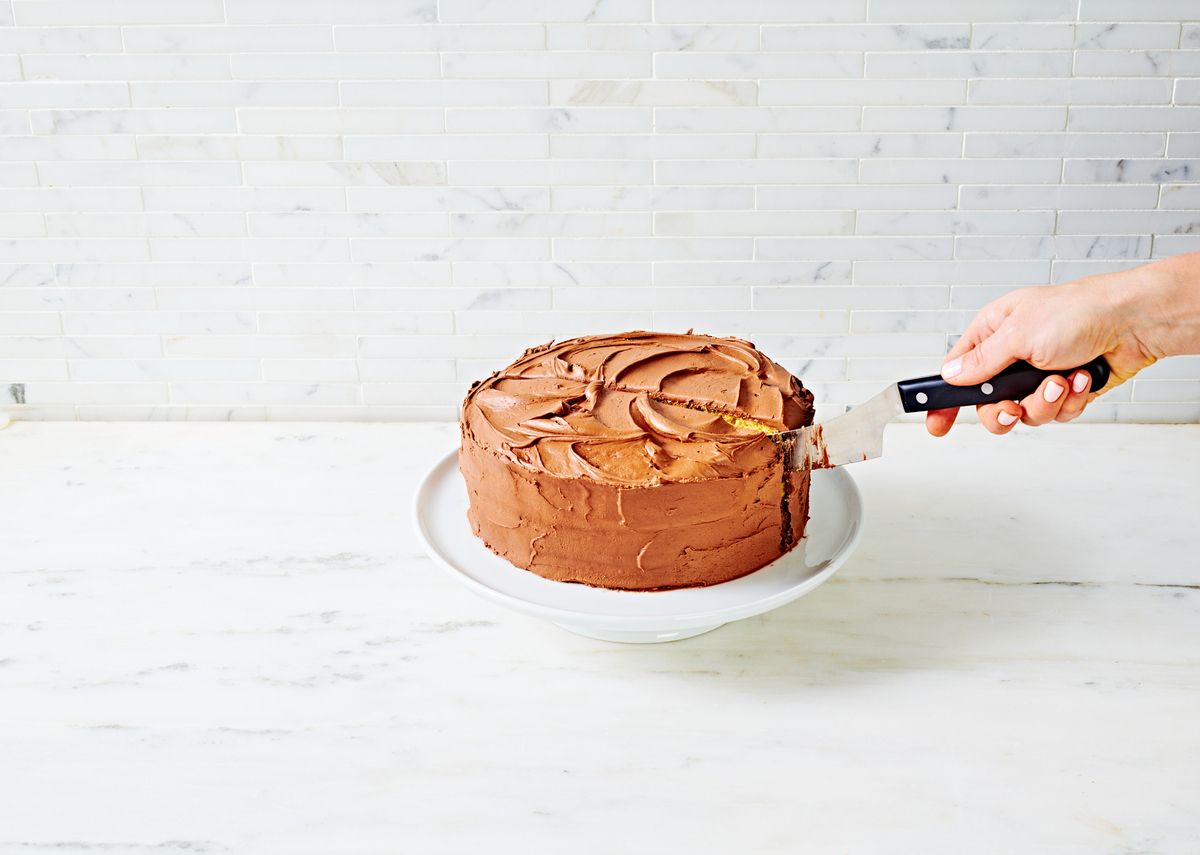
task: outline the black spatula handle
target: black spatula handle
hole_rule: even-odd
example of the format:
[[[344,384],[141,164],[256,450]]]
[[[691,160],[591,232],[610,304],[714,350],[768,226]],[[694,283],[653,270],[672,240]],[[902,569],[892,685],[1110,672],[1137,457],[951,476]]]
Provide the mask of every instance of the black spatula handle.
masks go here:
[[[1067,376],[1079,370],[1087,371],[1092,377],[1090,391],[1099,391],[1108,381],[1111,369],[1102,356],[1087,364],[1067,370],[1043,370],[1023,361],[1018,361],[984,383],[965,386],[951,385],[937,375],[901,381],[897,383],[905,412],[912,413],[990,403],[1006,400],[1020,400],[1035,392],[1045,378],[1052,375]]]

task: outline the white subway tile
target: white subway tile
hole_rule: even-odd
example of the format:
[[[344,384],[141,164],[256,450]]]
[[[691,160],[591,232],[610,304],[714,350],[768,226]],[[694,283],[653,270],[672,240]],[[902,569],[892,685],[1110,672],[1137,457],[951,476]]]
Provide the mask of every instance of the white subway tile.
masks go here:
[[[654,128],[658,133],[696,133],[849,131],[860,130],[861,108],[854,106],[829,106],[823,107],[668,108],[656,108]]]
[[[59,359],[38,359],[2,358],[0,364],[0,385],[7,385],[13,382],[23,383],[33,381],[67,381],[69,377],[66,361]]]
[[[349,81],[339,84],[342,107],[490,107],[544,105],[549,103],[546,82],[539,80],[426,80],[388,81]]]
[[[33,287],[42,288],[53,286],[55,281],[53,267],[48,264],[19,264],[0,264],[0,289]]]
[[[165,403],[169,401],[166,384],[160,383],[131,383],[38,382],[25,384],[25,402],[32,404],[144,404]]]
[[[1164,76],[1196,73],[1193,51],[1148,50],[1138,51],[1108,51],[1093,50],[1080,52],[1076,55],[1074,74],[1083,77]]]
[[[105,24],[120,24],[124,25],[147,24],[221,23],[226,20],[222,0],[173,0],[169,3],[162,3],[155,0],[123,0],[119,3],[99,3],[88,0],[13,0],[12,6],[16,23],[21,26],[39,26]]]
[[[654,180],[654,167],[650,161],[603,161],[529,160],[519,161],[478,160],[474,161],[453,161],[448,164],[449,183],[459,185],[495,185],[508,183],[572,185],[579,184],[648,184]]]
[[[24,312],[7,310],[0,313],[0,335],[7,336],[54,336],[63,332],[59,313],[54,311],[40,311]]]
[[[813,358],[809,359],[797,358],[776,360],[783,367],[807,385],[815,383],[846,380],[846,366],[847,360],[840,358]]]
[[[495,288],[505,288],[515,286],[619,286],[648,284],[651,280],[651,264],[647,262],[553,262],[535,263],[491,261],[487,262],[453,262],[454,286],[473,286]]]
[[[301,53],[245,53],[232,55],[232,77],[257,80],[374,79],[394,79],[439,78],[439,58],[437,53],[324,53],[309,51]]]
[[[968,160],[936,160],[864,159],[860,165],[860,181],[875,183],[1002,183],[1053,183],[1060,179],[1061,161],[1054,159],[979,159]]]
[[[1078,258],[1142,258],[1146,259],[1150,258],[1151,235],[1126,235],[1106,234],[1104,235],[1067,235],[1056,238],[1056,256],[1063,259]]]
[[[753,134],[719,133],[715,134],[689,134],[685,136],[657,134],[555,134],[550,137],[550,156],[561,159],[676,159],[684,157],[709,159],[752,158],[756,157],[756,140]]]
[[[67,334],[86,335],[152,334],[239,333],[251,333],[255,331],[255,318],[253,312],[177,311],[70,311],[61,313],[63,329]]]
[[[1166,154],[1171,157],[1200,157],[1200,133],[1193,133],[1173,132],[1168,135]]]
[[[156,261],[207,261],[217,258],[236,261],[277,261],[282,260],[341,261],[349,258],[346,239],[262,238],[224,239],[218,238],[150,238],[151,258]]]
[[[0,0],[0,26],[13,26],[14,22],[10,0]]]
[[[654,214],[654,235],[743,235],[747,236],[770,235],[837,235],[854,233],[854,211],[813,211],[791,212],[765,211],[725,212],[684,212],[659,212]]]
[[[89,382],[118,382],[192,380],[260,380],[262,370],[259,361],[254,359],[176,359],[162,358],[158,359],[72,359],[68,361],[71,379]]]
[[[1175,90],[1175,103],[1189,105],[1200,104],[1200,82],[1195,78],[1183,78],[1176,81]],[[1174,109],[1181,112],[1181,122],[1177,124],[1172,124],[1169,129],[1195,130],[1199,126],[1191,109],[1180,111],[1180,107]]]
[[[457,382],[447,383],[424,383],[362,384],[363,404],[372,405],[401,405],[416,401],[423,406],[438,405],[449,407],[459,404],[465,396],[468,388],[467,383]]]
[[[792,335],[756,335],[755,342],[764,352],[768,353],[777,361],[791,358],[807,358],[814,355],[827,358],[862,356],[943,356],[946,348],[946,338],[944,334],[858,335],[826,336],[810,336],[798,330]],[[878,389],[863,396],[858,403],[879,391]]]
[[[449,22],[569,22],[582,21],[597,22],[650,21],[651,5],[650,0],[605,0],[601,3],[594,0],[557,0],[551,4],[530,0],[507,0],[503,3],[495,3],[490,0],[438,0],[438,20]]]
[[[949,300],[949,287],[945,285],[913,287],[895,286],[825,286],[803,285],[781,286],[757,286],[753,290],[753,308],[757,310],[804,309],[814,310],[829,309],[927,309],[947,307]]]
[[[1077,49],[1129,50],[1168,49],[1179,46],[1181,34],[1179,22],[1168,23],[1081,23],[1076,26],[1076,35],[1074,45]]]
[[[446,334],[454,331],[453,317],[450,312],[441,311],[415,312],[375,312],[333,311],[309,312],[263,311],[258,314],[258,330],[265,335],[346,335],[415,333],[413,334]]]
[[[653,311],[670,311],[682,306],[700,310],[747,310],[751,308],[750,289],[742,287],[707,286],[703,288],[637,286],[620,288],[614,287],[575,287],[556,289],[554,293],[554,309],[567,312],[612,310],[632,306]]]
[[[264,359],[261,367],[262,379],[269,382],[345,382],[354,383],[360,381],[358,367],[355,360],[347,359]]]
[[[846,379],[850,381],[871,381],[881,383],[893,382],[902,377],[918,377],[939,374],[942,360],[939,356],[926,356],[924,357],[890,358],[868,357],[853,357],[846,360]]]
[[[1187,234],[1200,230],[1200,210],[1148,210],[1126,211],[1088,210],[1061,210],[1058,214],[1057,233],[1061,235],[1128,235],[1132,233],[1168,233]]]
[[[242,236],[246,234],[245,216],[240,213],[106,213],[52,213],[46,215],[46,230],[50,237],[153,236]]]
[[[515,261],[539,261],[551,259],[549,238],[530,238],[351,238],[351,256],[354,261],[412,262],[427,261],[480,261],[501,257]]]
[[[1190,0],[1144,0],[1138,3],[1131,4],[1117,0],[1080,0],[1079,17],[1081,21],[1099,20],[1104,21],[1169,21],[1194,19],[1196,10]]]
[[[1158,235],[1153,238],[1152,258],[1164,258],[1200,250],[1200,235],[1173,235]]]
[[[688,185],[693,184],[761,184],[854,182],[859,162],[852,159],[806,159],[778,160],[658,161],[654,168],[654,178],[657,183]]]
[[[761,81],[758,104],[763,105],[891,105],[919,104],[946,105],[966,103],[967,83],[961,79],[914,79],[896,80],[874,79],[833,79],[822,81],[819,86],[804,80],[767,80]]]
[[[384,187],[346,187],[345,196],[350,210],[374,212],[399,211],[501,211],[548,210],[550,206],[550,193],[547,187],[526,187],[516,186],[494,187],[434,187],[388,186]]]
[[[960,333],[964,331],[976,313],[971,311],[945,309],[943,310],[885,311],[856,310],[851,312],[850,328],[853,333],[860,334],[874,334],[912,332],[923,333]]]
[[[146,288],[68,288],[60,286],[44,287],[0,288],[0,306],[5,310],[28,311],[90,311],[153,310],[155,306],[154,290]]]
[[[449,286],[451,282],[451,264],[443,262],[403,264],[373,263],[283,263],[261,262],[253,264],[253,280],[257,285],[316,286],[323,285],[358,286]]]
[[[415,377],[419,377],[430,382],[447,382],[466,378],[458,376],[454,359],[360,359],[356,361],[359,378],[364,382],[381,382],[410,380]]]
[[[345,158],[351,160],[406,161],[424,161],[454,159],[523,159],[545,158],[550,156],[549,138],[543,134],[460,134],[448,135],[427,133],[401,136],[379,135],[344,137]]]
[[[754,26],[677,24],[668,26],[648,26],[642,27],[590,26],[586,29],[588,49],[678,51],[739,51],[756,50],[759,46],[759,28]],[[644,30],[650,38],[644,40],[640,39],[635,30]]]
[[[160,134],[183,133],[234,133],[238,131],[236,116],[232,109],[165,109],[95,110],[32,110],[30,116],[33,132],[40,134]]]
[[[106,335],[102,336],[7,337],[3,340],[4,351],[8,356],[23,358],[104,358],[108,357],[153,358],[162,354],[162,340],[159,336]]]
[[[981,78],[968,81],[968,102],[973,105],[994,104],[1071,105],[1071,113],[1080,108],[1074,105],[1135,104],[1170,104],[1172,96],[1171,80],[1161,79],[1113,78],[1057,78],[1025,79]],[[1154,130],[1141,124],[1127,125],[1112,130]],[[1072,126],[1072,130],[1089,130]]]
[[[438,133],[445,129],[443,109],[382,109],[364,108],[342,109],[270,108],[239,108],[237,112],[237,127],[245,134],[395,134]]]
[[[898,211],[859,211],[856,229],[857,234],[878,235],[1049,235],[1055,232],[1055,215],[1053,211],[1005,211],[993,212],[915,211],[902,210]]]
[[[762,28],[762,50],[796,51],[819,50],[824,51],[923,50],[967,49],[970,45],[971,26],[967,24],[940,24],[905,26],[896,26],[881,24],[811,24],[800,26],[782,26],[766,24]],[[1071,46],[1069,39],[1065,47]]]
[[[979,309],[1014,290],[1014,285],[990,285],[986,286],[954,285],[951,290],[950,307],[956,309]]]
[[[1168,380],[1143,379],[1139,376],[1133,383],[1132,401],[1137,402],[1184,402],[1194,404],[1200,397],[1200,379]]]
[[[971,38],[969,47],[979,50],[1042,50],[1069,49],[1074,45],[1076,26],[1071,23],[1045,23],[1041,22],[1023,23],[976,23],[971,26]]]
[[[1047,284],[1050,274],[1050,262],[1043,260],[1008,260],[902,261],[863,261],[854,262],[855,284],[917,285],[932,284]]]
[[[86,160],[119,159],[128,160],[137,158],[137,146],[132,138],[121,136],[74,136],[52,137],[41,135],[7,135],[0,149],[0,160],[17,161],[52,160]]]
[[[516,334],[511,329],[506,335],[470,335],[458,334],[447,336],[420,336],[416,335],[394,336],[365,336],[360,339],[360,358],[411,358],[504,359],[501,367],[519,356],[527,348],[546,343],[549,338],[536,334]]]
[[[865,60],[865,75],[869,78],[937,78],[941,77],[964,78],[1000,77],[1009,78],[1036,77],[1066,77],[1072,73],[1072,54],[1068,51],[944,51],[889,52],[867,53]]]
[[[309,236],[313,237],[408,236],[444,236],[449,234],[449,226],[445,214],[416,213],[314,212],[273,212],[246,214],[250,235],[265,237]]]
[[[553,239],[553,256],[555,260],[644,261],[703,259],[717,261],[722,260],[749,259],[753,257],[753,239],[736,237],[694,238],[665,236],[661,237],[632,237],[586,238],[565,237]]]
[[[683,78],[688,79],[707,78],[725,80],[775,78],[857,78],[863,76],[863,55],[858,52],[837,52],[827,53],[807,51],[803,52],[765,52],[743,53],[719,52],[708,53],[696,52],[660,53],[654,57],[654,76],[661,78]]]
[[[959,205],[965,209],[1084,208],[1130,209],[1155,207],[1158,199],[1158,187],[1152,184],[1134,185],[1067,185],[1053,184],[1027,185],[1011,184],[1005,185],[985,184],[981,185],[962,185],[959,191]]]
[[[843,134],[817,133],[798,134],[759,134],[757,151],[760,158],[803,158],[882,157],[957,157],[962,153],[962,138],[960,134],[937,133],[932,134],[850,133]]]
[[[22,238],[18,239],[0,239],[0,263],[23,262],[56,262],[72,260],[83,261],[144,261],[149,259],[146,238],[71,239],[49,238]]]
[[[123,51],[121,30],[116,26],[82,27],[54,26],[41,27],[7,27],[0,29],[0,54],[76,53],[95,54],[109,52],[119,52]]]
[[[147,210],[238,211],[299,211],[344,210],[346,206],[345,193],[341,188],[331,187],[147,187],[142,190]]]
[[[183,287],[175,286],[156,289],[158,309],[169,310],[219,311],[249,312],[263,310],[288,310],[322,312],[329,311],[349,311],[354,309],[353,295],[348,288],[303,288],[271,287],[259,288],[246,286],[232,287]]]
[[[354,288],[354,308],[363,311],[398,310],[457,310],[476,309],[499,310],[546,310],[552,307],[552,291],[548,288],[484,288],[391,286],[391,287]]]
[[[863,109],[863,130],[906,131],[970,131],[1003,129],[1009,131],[1035,130],[1048,131],[1062,131],[1066,124],[1067,106],[1029,106],[1015,107],[966,105],[945,107],[908,107],[868,106]]]
[[[1139,379],[1194,379],[1200,377],[1200,356],[1190,355],[1192,356],[1175,356],[1169,359],[1163,359],[1144,369],[1137,374]]]
[[[586,51],[539,51],[526,52],[448,52],[441,54],[442,75],[447,78],[519,79],[590,78],[643,78],[651,76],[653,69],[650,55],[641,53]]]
[[[451,133],[543,133],[547,132],[620,133],[651,132],[654,128],[653,110],[647,109],[593,108],[568,109],[555,107],[538,109],[511,108],[495,109],[461,109],[451,108],[446,110],[446,130]]]
[[[1026,259],[1053,258],[1055,254],[1055,239],[1049,235],[996,235],[982,236],[973,235],[957,237],[955,241],[955,258],[972,260],[1021,258]],[[1052,217],[1053,212],[1045,212]]]
[[[691,328],[697,333],[724,336],[731,335],[758,340],[764,334],[779,334],[788,333],[798,335],[845,333],[848,327],[848,312],[835,310],[803,311],[778,309],[768,312],[750,311],[710,311],[692,310],[662,311],[654,313],[654,329],[683,332]]]
[[[209,404],[226,406],[244,404],[353,404],[359,402],[359,389],[358,384],[314,383],[210,381],[170,382],[170,402],[177,404]]]
[[[871,0],[868,19],[873,22],[890,22],[905,23],[931,21],[1048,21],[1075,20],[1078,0],[1007,0],[1001,4],[990,0]]]
[[[246,183],[254,185],[327,185],[331,186],[374,185],[428,186],[446,184],[446,168],[443,163],[424,161],[398,162],[353,162],[337,161],[319,162],[297,161],[258,161],[243,163],[242,170]]]
[[[29,112],[25,110],[8,110],[0,109],[0,134],[8,135],[31,134],[31,126]]]
[[[733,4],[720,0],[657,0],[654,7],[655,21],[667,23],[690,23],[700,20],[720,22],[775,23],[822,23],[866,20],[866,0],[830,0],[817,4],[791,2],[791,0],[758,0],[752,3]]]
[[[338,51],[395,52],[449,51],[525,51],[542,49],[545,45],[545,31],[541,24],[439,24],[394,26],[373,24],[360,26],[348,25],[334,27],[334,43]]]
[[[801,261],[782,262],[746,261],[718,262],[654,262],[653,282],[657,285],[752,285],[763,286],[833,284],[848,284],[851,280],[852,263],[848,261]]]
[[[350,2],[329,3],[325,0],[225,0],[225,19],[230,23],[276,24],[295,23],[360,23],[383,24],[425,23],[437,20],[437,4],[432,0],[354,0]]]
[[[1095,157],[1113,156],[1148,157],[1163,156],[1167,141],[1165,133],[1005,133],[969,133],[965,135],[964,155],[968,157]]]
[[[661,186],[565,186],[552,188],[551,208],[555,210],[618,210],[641,211],[676,210],[747,210],[755,208],[755,188],[750,186],[691,186],[683,187]]]
[[[1161,186],[1160,207],[1167,209],[1177,209],[1181,208],[1200,209],[1200,185],[1184,184],[1165,184]]]
[[[235,81],[181,81],[177,82],[135,82],[128,84],[133,106],[162,107],[249,106],[335,106],[339,104],[338,83],[330,81],[279,81],[257,82]]]
[[[1131,269],[1145,264],[1145,260],[1104,259],[1106,260],[1054,260],[1051,275],[1051,282],[1056,284],[1098,274]]]
[[[86,108],[128,106],[130,102],[128,84],[111,82],[4,81],[0,85],[0,105],[7,109],[16,108]]]
[[[759,87],[754,82],[719,80],[645,80],[635,81],[613,80],[551,80],[549,84],[550,103],[554,105],[679,107],[684,106],[753,106],[759,103]]]
[[[60,286],[93,287],[114,287],[177,285],[189,286],[204,285],[236,285],[249,284],[251,280],[251,266],[245,263],[212,262],[192,263],[64,263],[53,266],[56,280]]]
[[[304,159],[324,160],[337,159],[342,156],[342,144],[336,136],[265,136],[208,134],[204,135],[146,135],[136,137],[137,156],[144,160],[281,160]],[[125,137],[107,138],[126,141]]]
[[[1069,183],[1122,183],[1178,182],[1200,180],[1200,161],[1179,160],[1122,158],[1117,160],[1085,159],[1068,159],[1064,161],[1063,181]]]
[[[958,187],[944,182],[925,185],[911,184],[896,185],[882,184],[792,184],[767,185],[757,188],[757,208],[765,210],[820,209],[947,209],[956,207]]]
[[[241,183],[241,173],[237,162],[147,162],[125,161],[57,161],[40,163],[39,170],[41,182],[48,185],[107,186],[234,185]]]
[[[664,233],[653,228],[650,212],[628,213],[584,212],[558,213],[525,212],[521,213],[499,212],[472,212],[450,214],[450,231],[452,235],[501,237],[542,235],[551,236],[645,236],[653,233]]]
[[[126,27],[122,32],[125,50],[132,53],[167,53],[305,51],[317,51],[332,50],[334,46],[331,28],[327,26],[251,26],[222,24],[217,26],[182,26],[160,27],[148,26]]]
[[[38,237],[47,235],[47,229],[42,213],[0,213],[0,234],[10,238],[23,237]]]
[[[1200,24],[1184,22],[1182,25],[1181,37],[1179,47],[1186,49],[1194,49],[1200,46]]]
[[[461,311],[456,313],[457,328],[460,333],[503,334],[523,333],[537,336],[543,342],[549,339],[562,340],[574,336],[610,333],[615,330],[655,329],[651,311],[571,312],[554,311],[538,312]]]
[[[309,335],[297,336],[275,335],[230,335],[203,334],[199,335],[181,335],[161,338],[162,348],[168,356],[190,357],[254,358],[267,357],[291,358],[355,356],[357,352],[356,338],[351,335]],[[154,338],[156,346],[161,339]]]
[[[26,80],[218,80],[231,78],[229,57],[212,54],[100,54],[84,55],[66,54],[33,54],[22,57],[22,66]]]
[[[136,188],[110,188],[98,189],[76,188],[18,188],[8,187],[0,195],[0,210],[22,212],[45,211],[75,211],[92,210],[121,211],[142,210],[141,196]]]
[[[755,239],[755,258],[769,261],[819,259],[823,260],[894,259],[922,259],[951,258],[954,240],[949,237],[886,237],[864,236],[831,236],[827,237],[764,237]]]

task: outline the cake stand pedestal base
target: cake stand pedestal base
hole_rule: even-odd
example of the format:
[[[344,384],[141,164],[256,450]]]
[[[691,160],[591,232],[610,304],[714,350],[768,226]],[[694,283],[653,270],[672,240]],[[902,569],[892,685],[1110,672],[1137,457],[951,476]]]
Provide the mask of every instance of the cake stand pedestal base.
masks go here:
[[[561,628],[576,634],[600,640],[624,643],[660,643],[680,640],[700,635],[719,628],[725,624],[721,623],[708,626],[669,631],[639,630],[635,631],[607,630],[568,624],[555,624]]]

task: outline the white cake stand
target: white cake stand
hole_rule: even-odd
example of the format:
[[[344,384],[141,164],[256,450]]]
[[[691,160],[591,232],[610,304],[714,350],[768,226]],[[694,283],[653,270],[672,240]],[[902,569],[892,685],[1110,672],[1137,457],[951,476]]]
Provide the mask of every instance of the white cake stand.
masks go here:
[[[518,568],[491,552],[471,531],[467,518],[468,496],[459,470],[457,449],[440,460],[421,482],[414,500],[413,515],[415,530],[432,560],[470,590],[488,600],[522,614],[543,619],[575,633],[611,642],[646,643],[680,640],[711,631],[728,622],[761,614],[799,598],[827,580],[853,551],[861,535],[864,515],[861,493],[844,468],[813,471],[810,501],[810,520],[800,546],[760,570],[729,582],[707,587],[653,592],[616,591],[548,580]]]

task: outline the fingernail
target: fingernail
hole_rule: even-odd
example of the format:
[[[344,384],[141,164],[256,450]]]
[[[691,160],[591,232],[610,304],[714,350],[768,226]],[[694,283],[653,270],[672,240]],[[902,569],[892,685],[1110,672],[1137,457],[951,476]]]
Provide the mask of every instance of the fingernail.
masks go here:
[[[1065,390],[1065,387],[1053,381],[1048,383],[1044,392],[1044,398],[1048,403],[1053,403],[1059,399]]]
[[[1075,393],[1079,393],[1083,391],[1089,379],[1089,375],[1085,372],[1078,372],[1072,381],[1072,388]]]
[[[954,377],[961,373],[962,369],[962,357],[944,363],[941,371],[942,377],[948,379]]]
[[[1000,424],[1004,426],[1009,426],[1015,423],[1020,418],[1016,415],[1011,414],[1005,411],[1000,411],[997,416],[997,419]]]

